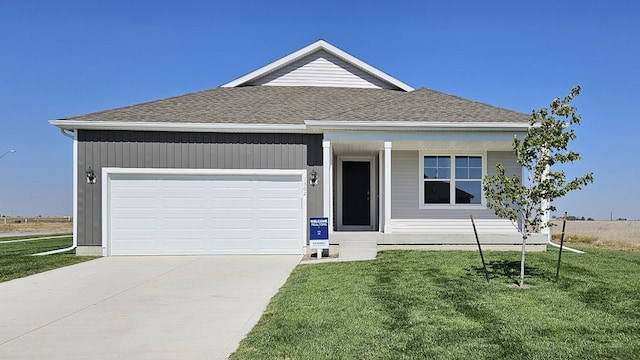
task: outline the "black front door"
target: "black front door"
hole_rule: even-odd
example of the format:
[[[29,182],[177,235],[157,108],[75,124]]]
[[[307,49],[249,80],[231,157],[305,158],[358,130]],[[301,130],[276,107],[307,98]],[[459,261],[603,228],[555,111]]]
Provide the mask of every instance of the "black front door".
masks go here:
[[[370,205],[371,194],[370,171],[370,162],[356,161],[342,161],[342,182],[343,186],[342,197],[343,197],[342,206],[343,225],[348,226],[371,226]]]

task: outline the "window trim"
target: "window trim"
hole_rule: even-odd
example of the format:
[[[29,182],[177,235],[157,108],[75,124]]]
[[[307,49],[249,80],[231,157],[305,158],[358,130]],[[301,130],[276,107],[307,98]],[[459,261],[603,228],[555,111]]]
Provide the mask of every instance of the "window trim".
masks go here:
[[[487,151],[479,152],[475,151],[463,152],[442,152],[420,151],[418,159],[418,186],[419,190],[418,207],[420,209],[487,209],[486,200],[484,192],[481,188],[481,199],[480,204],[454,204],[455,200],[455,156],[472,156],[481,157],[482,169],[482,182],[487,175]],[[448,156],[451,160],[451,165],[450,182],[452,185],[451,195],[449,204],[430,204],[424,203],[424,156]]]

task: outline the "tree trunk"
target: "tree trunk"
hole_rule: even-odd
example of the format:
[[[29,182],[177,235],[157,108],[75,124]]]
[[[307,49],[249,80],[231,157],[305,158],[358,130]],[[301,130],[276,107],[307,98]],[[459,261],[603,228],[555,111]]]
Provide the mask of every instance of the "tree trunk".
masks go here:
[[[520,288],[524,288],[525,265],[525,256],[526,248],[527,234],[525,233],[522,238],[523,240],[522,245],[521,256],[520,275],[519,286]]]

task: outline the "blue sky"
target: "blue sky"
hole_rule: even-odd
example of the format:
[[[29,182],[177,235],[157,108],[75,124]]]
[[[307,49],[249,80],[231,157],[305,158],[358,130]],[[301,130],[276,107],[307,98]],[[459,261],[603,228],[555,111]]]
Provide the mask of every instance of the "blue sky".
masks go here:
[[[574,102],[583,118],[574,147],[584,158],[566,170],[569,177],[594,171],[596,183],[555,203],[559,210],[575,215],[600,219],[619,218],[640,219],[640,192],[633,190],[640,173],[636,156],[640,153],[636,107],[640,77],[640,3],[633,1],[342,1],[137,1],[3,0],[0,10],[0,153],[14,148],[18,152],[0,157],[0,214],[33,216],[38,215],[71,215],[72,203],[72,142],[46,121],[217,87],[321,38],[416,88],[424,87],[527,113],[567,94],[576,83],[582,85],[582,95]]]

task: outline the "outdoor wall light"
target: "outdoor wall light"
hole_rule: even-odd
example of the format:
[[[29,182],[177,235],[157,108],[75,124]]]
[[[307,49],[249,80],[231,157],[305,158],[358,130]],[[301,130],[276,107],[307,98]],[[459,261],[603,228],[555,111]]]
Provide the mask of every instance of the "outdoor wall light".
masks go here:
[[[310,183],[312,186],[316,186],[318,181],[317,173],[314,168],[309,175]]]
[[[89,167],[86,171],[87,183],[91,184],[95,184],[97,180],[97,177],[92,167]]]

